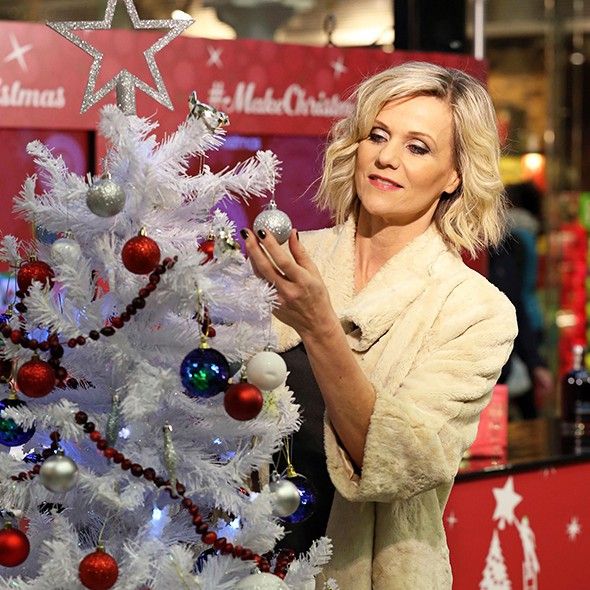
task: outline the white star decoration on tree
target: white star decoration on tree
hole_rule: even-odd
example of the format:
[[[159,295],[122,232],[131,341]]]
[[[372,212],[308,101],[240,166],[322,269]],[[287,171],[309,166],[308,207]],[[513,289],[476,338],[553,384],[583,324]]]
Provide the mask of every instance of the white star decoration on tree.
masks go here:
[[[172,103],[155,60],[155,54],[194,23],[192,20],[140,20],[133,0],[123,0],[134,29],[152,30],[157,29],[169,29],[168,33],[159,39],[148,49],[144,53],[148,66],[156,84],[156,90],[124,68],[96,92],[95,90],[96,82],[104,54],[89,43],[72,32],[76,30],[106,30],[111,29],[116,7],[118,0],[108,0],[104,19],[100,21],[84,21],[54,22],[46,23],[54,30],[93,57],[93,61],[82,105],[81,112],[85,112],[115,88],[118,82],[143,90],[148,95],[168,108],[173,109]]]
[[[566,531],[570,541],[574,541],[581,532],[582,528],[580,523],[577,517],[572,517],[570,521],[566,526]]]
[[[514,485],[513,478],[509,477],[502,488],[493,488],[493,492],[496,502],[496,507],[493,516],[493,520],[499,520],[498,526],[502,531],[507,524],[513,524],[515,520],[514,508],[522,501],[522,496],[518,494],[514,491]]]

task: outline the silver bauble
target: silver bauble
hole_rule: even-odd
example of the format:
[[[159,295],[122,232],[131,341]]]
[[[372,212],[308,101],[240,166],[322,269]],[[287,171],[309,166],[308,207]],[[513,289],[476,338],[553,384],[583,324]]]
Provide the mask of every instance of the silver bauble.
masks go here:
[[[289,590],[289,587],[276,575],[268,573],[255,573],[244,578],[233,588],[236,590]]]
[[[126,196],[121,186],[112,180],[109,173],[103,175],[100,179],[92,184],[87,191],[86,202],[89,209],[95,214],[100,217],[111,217],[122,211],[125,205]]]
[[[281,479],[276,472],[272,474],[269,486],[271,494],[270,499],[274,515],[280,517],[286,517],[291,515],[299,508],[300,502],[300,496],[299,491],[296,485],[287,479]]]
[[[268,231],[273,234],[279,244],[285,243],[288,239],[292,229],[292,224],[290,219],[286,213],[278,209],[275,201],[271,200],[267,206],[254,220],[253,227],[254,231],[257,232],[262,229]]]
[[[73,238],[72,232],[66,232],[64,236],[56,240],[51,246],[51,257],[58,264],[70,261],[74,261],[82,256],[80,246]]]
[[[73,488],[77,481],[78,475],[78,468],[75,462],[61,452],[56,453],[45,460],[40,469],[39,476],[41,482],[49,491],[62,493],[66,492]]]
[[[287,367],[285,362],[281,356],[274,352],[270,351],[263,351],[254,355],[248,362],[246,366],[246,373],[248,382],[255,385],[264,391],[271,391],[285,382],[287,375]]]

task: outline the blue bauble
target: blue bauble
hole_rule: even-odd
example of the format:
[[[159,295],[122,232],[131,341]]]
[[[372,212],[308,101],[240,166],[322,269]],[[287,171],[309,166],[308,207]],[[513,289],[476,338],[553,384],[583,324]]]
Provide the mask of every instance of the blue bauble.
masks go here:
[[[188,353],[182,362],[180,369],[181,381],[190,397],[209,398],[218,394],[226,389],[230,375],[230,369],[227,361],[223,355],[215,349],[209,348],[198,348]]]
[[[299,491],[300,499],[300,505],[294,513],[285,517],[279,517],[281,521],[286,523],[295,524],[303,522],[309,518],[313,513],[315,509],[316,499],[317,494],[315,489],[310,480],[300,474],[293,477],[287,477],[286,479],[294,484]]]
[[[31,464],[35,464],[41,462],[42,458],[42,455],[34,451],[32,451],[23,457],[23,461],[26,463]]]
[[[11,418],[4,417],[0,416],[0,444],[10,447],[15,447],[20,446],[26,443],[32,438],[35,433],[35,427],[25,430]],[[23,400],[6,398],[0,401],[0,412],[6,408],[17,408],[27,405]]]

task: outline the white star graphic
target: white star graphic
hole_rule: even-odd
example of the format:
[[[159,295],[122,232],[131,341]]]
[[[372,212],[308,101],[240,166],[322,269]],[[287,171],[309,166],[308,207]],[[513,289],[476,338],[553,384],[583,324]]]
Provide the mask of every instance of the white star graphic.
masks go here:
[[[506,523],[510,525],[514,523],[515,519],[514,509],[522,500],[522,496],[518,494],[514,491],[513,477],[509,477],[502,488],[494,488],[492,489],[496,502],[496,506],[492,520],[499,520],[498,526],[502,531],[505,527]]]
[[[11,61],[16,60],[23,71],[28,71],[28,67],[25,58],[24,60],[24,55],[33,48],[33,45],[31,44],[20,46],[18,41],[15,36],[11,32],[10,36],[10,40],[12,47],[12,52],[7,55],[4,59],[4,63],[7,63]]]
[[[574,541],[581,532],[582,528],[580,523],[577,517],[573,517],[570,521],[566,526],[566,532],[570,540],[570,541]]]
[[[207,46],[207,50],[209,54],[209,56],[206,66],[210,67],[214,65],[222,69],[223,65],[221,59],[221,54],[223,50],[222,48],[215,48],[211,46]]]
[[[334,61],[330,64],[334,71],[334,75],[337,79],[338,78],[344,73],[348,71],[348,68],[345,66],[343,57],[339,57]]]
[[[51,22],[47,24],[57,32],[84,51],[93,57],[93,61],[85,94],[83,100],[81,112],[85,112],[115,88],[118,82],[140,89],[154,99],[168,108],[173,110],[173,106],[155,59],[155,54],[186,29],[193,24],[193,20],[140,20],[133,0],[123,0],[134,29],[150,30],[157,29],[169,29],[166,35],[157,40],[151,47],[143,53],[156,85],[156,90],[132,74],[127,69],[123,69],[100,89],[95,91],[96,82],[103,58],[103,53],[82,38],[73,33],[74,30],[110,30],[118,0],[108,0],[104,20],[98,21]]]
[[[447,524],[450,529],[453,529],[458,520],[455,515],[454,512],[450,512],[446,519]]]

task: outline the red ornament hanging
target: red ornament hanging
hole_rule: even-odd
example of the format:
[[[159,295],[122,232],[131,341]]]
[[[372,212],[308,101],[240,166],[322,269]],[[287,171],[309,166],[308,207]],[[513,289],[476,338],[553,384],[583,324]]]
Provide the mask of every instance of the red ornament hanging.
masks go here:
[[[87,588],[91,590],[108,590],[116,583],[118,576],[118,565],[116,561],[112,556],[105,552],[104,547],[99,545],[96,551],[84,557],[79,566],[79,577],[82,584]]]
[[[260,389],[254,385],[244,381],[233,384],[228,387],[224,396],[224,406],[226,411],[232,418],[242,421],[250,420],[258,416],[263,406],[264,399]]]
[[[198,250],[206,255],[205,260],[200,264],[205,264],[209,262],[214,258],[215,242],[214,238],[209,238],[198,245]]]
[[[160,262],[161,252],[157,243],[151,238],[145,235],[143,229],[139,235],[132,238],[125,243],[122,250],[122,258],[124,266],[132,273],[140,275],[148,274],[153,271]]]
[[[23,394],[29,397],[38,398],[48,395],[54,388],[56,384],[56,379],[54,370],[49,363],[45,362],[35,355],[32,359],[22,365],[18,370],[16,379],[18,388]]]
[[[11,523],[7,523],[4,528],[0,531],[0,565],[6,567],[14,567],[23,563],[28,557],[30,550],[30,544],[26,535],[21,531],[12,527]]]
[[[30,287],[33,281],[38,281],[45,285],[45,284],[49,283],[50,289],[53,285],[54,272],[51,267],[46,263],[35,259],[32,259],[21,264],[17,273],[17,283],[20,290],[26,293]]]

